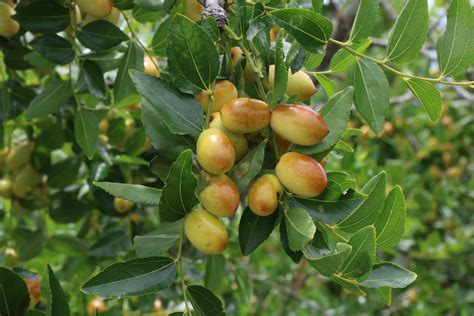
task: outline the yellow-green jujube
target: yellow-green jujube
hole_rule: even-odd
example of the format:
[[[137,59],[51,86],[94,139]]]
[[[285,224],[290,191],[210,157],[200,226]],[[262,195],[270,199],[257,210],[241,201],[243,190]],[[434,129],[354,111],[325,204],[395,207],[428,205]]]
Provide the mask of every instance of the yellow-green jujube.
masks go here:
[[[10,180],[8,179],[1,179],[0,182],[0,196],[5,198],[9,198],[11,196],[12,188],[12,184]]]
[[[187,215],[184,222],[184,231],[187,238],[194,247],[205,254],[212,255],[218,254],[223,252],[227,246],[228,240],[228,233],[223,223],[219,219],[202,208],[197,208]]]
[[[11,17],[16,14],[16,13],[13,7],[7,3],[3,2],[0,2],[0,36],[10,37],[13,36],[19,32],[20,26],[18,22]]]
[[[231,48],[230,53],[231,57],[231,61],[232,67],[235,67],[240,61],[243,56],[243,52],[240,47],[236,46]]]
[[[204,10],[204,7],[196,0],[184,0],[183,7],[184,15],[185,15],[192,20],[196,22],[200,21],[201,19],[201,15]]]
[[[117,8],[113,6],[109,14],[103,17],[97,17],[93,15],[89,14],[86,16],[84,20],[85,24],[86,24],[99,20],[104,20],[109,22],[115,25],[118,25],[120,20],[121,11]]]
[[[6,147],[1,149],[0,150],[0,168],[4,168],[6,164],[6,158],[10,149],[8,148],[10,147]]]
[[[266,174],[257,179],[254,183],[250,186],[247,198],[248,198],[248,206],[252,212],[259,216],[266,216],[270,215],[277,209],[278,205],[278,196],[283,192],[283,188],[280,182],[276,176],[271,174]]]
[[[30,161],[32,152],[33,152],[34,146],[32,143],[24,142],[19,144],[10,150],[7,155],[5,161],[5,165],[7,170],[16,171],[25,165]]]
[[[238,98],[238,90],[232,82],[228,80],[222,80],[215,83],[214,93],[211,97],[211,113],[220,111],[225,104],[230,102]],[[195,96],[196,99],[201,106],[204,113],[207,113],[209,94],[207,91],[204,91]]]
[[[248,152],[248,143],[247,139],[245,135],[240,133],[235,133],[228,130],[223,126],[220,112],[215,112],[211,115],[212,119],[209,126],[212,128],[217,128],[224,132],[227,136],[231,142],[234,148],[235,152],[235,162],[240,161]]]
[[[40,176],[34,168],[30,165],[27,165],[21,169],[15,177],[12,186],[12,190],[15,196],[22,198],[26,196],[27,192],[35,186],[41,180]]]
[[[129,211],[135,206],[134,202],[118,197],[115,197],[113,203],[115,210],[119,213],[125,213]]]
[[[152,75],[158,77],[160,77],[160,72],[158,68],[157,69],[158,62],[156,58],[154,57],[145,56],[144,61],[144,72],[147,74]]]
[[[226,175],[222,174],[217,176],[212,176],[208,182],[206,187],[200,194],[199,196],[201,204],[208,212],[216,216],[224,217],[233,215],[237,209],[240,203],[240,195],[238,189],[232,180]]]
[[[295,152],[288,152],[281,157],[275,168],[276,175],[282,184],[291,192],[302,197],[314,197],[323,192],[327,185],[327,179],[326,174],[323,168],[316,160],[309,156]]]
[[[298,96],[298,101],[300,102],[306,100],[317,92],[317,90],[312,81],[310,77],[302,70],[300,70],[293,74],[292,75],[291,70],[288,70],[288,83],[286,93],[289,97],[296,95]],[[270,90],[274,88],[275,65],[270,65],[269,70],[268,78],[262,81],[266,90]]]
[[[233,132],[240,133],[252,133],[261,130],[269,124],[271,115],[269,107],[265,102],[257,99],[247,98],[238,98],[231,102],[224,105],[221,111],[221,117],[223,125],[225,128]]]
[[[297,105],[278,105],[272,112],[270,124],[273,130],[277,132],[280,136],[294,144],[305,146],[310,146],[319,143],[329,132],[328,127],[323,118],[310,107]]]
[[[199,137],[197,143],[197,159],[204,170],[213,175],[217,175],[225,173],[231,169],[235,161],[235,151],[231,142],[224,132],[216,128],[210,128],[203,131]]]
[[[88,15],[90,15],[97,18],[104,18],[109,15],[112,10],[112,0],[76,0],[76,4],[79,6],[80,10]]]

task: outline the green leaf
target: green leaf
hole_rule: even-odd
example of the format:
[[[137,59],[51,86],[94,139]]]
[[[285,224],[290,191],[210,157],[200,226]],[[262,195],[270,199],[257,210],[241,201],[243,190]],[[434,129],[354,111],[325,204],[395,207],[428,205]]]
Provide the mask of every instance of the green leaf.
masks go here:
[[[252,180],[257,176],[260,171],[262,167],[265,154],[265,147],[268,142],[264,141],[254,148],[236,165],[231,170],[228,175],[234,182],[240,191],[245,190]]]
[[[11,316],[24,315],[30,303],[30,298],[27,287],[25,283],[21,277],[16,273],[10,270],[0,266],[0,315]]]
[[[239,242],[241,251],[244,256],[248,255],[252,252],[264,241],[269,237],[274,228],[279,216],[277,210],[272,214],[268,216],[258,216],[253,213],[249,208],[246,208],[243,213],[240,220],[239,227]]]
[[[82,289],[85,293],[92,294],[105,298],[120,297],[134,295],[142,295],[157,292],[169,287],[175,282],[176,276],[176,264],[172,259],[161,257],[152,257],[148,258],[142,258],[134,259],[124,262],[120,262],[113,264],[105,269],[82,285]]]
[[[47,182],[49,187],[53,188],[60,189],[64,188],[74,183],[77,179],[77,177],[81,163],[81,160],[76,157],[72,157],[70,158],[64,159],[52,165],[48,172],[48,177]]]
[[[381,287],[376,289],[377,293],[379,294],[383,301],[386,305],[391,305],[392,299],[392,288],[386,287]]]
[[[107,231],[101,235],[101,237],[92,245],[88,254],[90,257],[107,258],[114,258],[126,255],[131,247],[131,243],[129,238],[124,230],[119,228]]]
[[[77,34],[77,39],[86,47],[90,49],[95,51],[106,50],[112,48],[125,41],[129,39],[127,35],[111,22],[103,20],[99,20],[86,24]]]
[[[320,52],[316,53],[311,53],[306,51],[305,54],[304,68],[307,69],[313,69],[319,66],[323,60],[325,55],[324,54]]]
[[[357,60],[352,79],[355,92],[354,95],[354,102],[357,110],[375,133],[379,134],[382,132],[385,119],[388,111],[389,103],[389,83],[384,73],[374,61],[366,58],[362,58]]]
[[[350,239],[348,243],[352,246],[352,251],[342,266],[341,273],[344,277],[360,277],[370,272],[375,256],[375,230],[374,226],[367,226],[354,234]]]
[[[192,154],[191,150],[186,150],[178,156],[178,157],[171,167],[164,187],[162,191],[162,196],[160,200],[159,209],[160,218],[165,221],[176,221],[184,217],[198,202],[195,193],[197,182],[197,180],[192,172]]]
[[[225,269],[226,265],[226,258],[221,254],[216,255],[207,256],[206,260],[205,275],[204,283],[206,287],[210,290],[215,293],[219,293],[221,288],[223,284],[222,280],[226,277],[226,273]]]
[[[139,102],[139,98],[137,95],[137,91],[131,78],[129,72],[131,69],[139,71],[144,71],[144,53],[141,47],[135,42],[130,42],[129,46],[121,60],[117,75],[115,79],[114,89],[115,101],[116,104],[127,105]]]
[[[115,183],[111,182],[94,182],[93,184],[98,187],[104,190],[110,194],[114,196],[122,198],[133,202],[138,203],[149,205],[158,205],[160,201],[162,190],[136,184]]]
[[[52,62],[56,64],[63,65],[71,63],[74,59],[75,54],[71,43],[67,40],[57,35],[53,34],[47,34],[40,36],[36,37],[30,44],[34,50],[40,53],[43,57]]]
[[[89,60],[85,60],[82,64],[82,69],[85,82],[90,93],[94,96],[101,99],[106,98],[107,90],[102,70],[100,66],[96,62]]]
[[[332,58],[330,62],[330,69],[333,73],[337,73],[344,72],[349,68],[357,61],[357,57],[352,54],[352,53],[345,49],[341,48],[336,53]],[[370,46],[372,42],[370,38],[368,38],[360,42],[348,46],[352,49],[362,54],[366,51],[366,49]]]
[[[163,19],[158,26],[157,30],[155,32],[152,40],[151,47],[155,53],[159,56],[166,56],[166,53],[168,45],[167,36],[172,19],[172,18],[168,17],[168,18]]]
[[[314,235],[316,232],[316,227],[311,217],[305,209],[301,208],[290,208],[284,212],[290,250],[294,251],[301,250],[308,242],[312,240]]]
[[[49,291],[50,295],[48,298],[47,315],[52,316],[66,316],[70,315],[70,311],[67,298],[65,293],[61,286],[52,269],[49,265],[47,265],[48,271],[48,275]]]
[[[367,199],[348,216],[336,225],[342,230],[351,233],[353,233],[369,225],[373,225],[377,219],[378,215],[382,210],[385,197],[386,185],[386,172],[380,172],[368,181],[361,190],[363,194],[367,194]]]
[[[54,252],[63,254],[69,257],[78,257],[87,255],[87,244],[82,240],[72,235],[66,234],[55,234],[48,239],[47,243],[50,250]]]
[[[317,80],[321,85],[328,96],[328,97],[332,97],[337,90],[337,87],[335,82],[326,76],[322,74],[314,74]]]
[[[87,110],[80,110],[76,115],[74,121],[74,131],[77,142],[83,151],[89,159],[92,159],[96,151],[96,147],[97,141],[99,134],[99,123],[98,119],[96,115],[93,111]]]
[[[350,114],[352,103],[354,89],[350,86],[332,96],[323,108],[321,109],[320,114],[324,119],[329,129],[328,135],[318,144],[311,146],[291,146],[291,150],[297,151],[311,156],[319,154],[324,154],[323,157],[316,157],[319,158],[323,158],[328,150],[335,146],[341,137],[346,127]]]
[[[43,1],[39,2],[28,3],[26,6],[19,7],[17,13],[14,17],[20,24],[22,28],[31,32],[40,33],[56,33],[62,31],[69,25],[71,18],[68,9],[55,2]]]
[[[390,249],[397,245],[401,239],[403,234],[406,214],[406,208],[404,196],[401,187],[397,186],[394,187],[385,200],[385,205],[383,210],[380,214],[375,223],[375,226],[377,234],[376,243],[377,241],[377,249]]]
[[[452,0],[447,17],[447,25],[446,30],[437,42],[437,52],[439,67],[443,76],[452,76],[460,73],[474,63],[474,13],[469,0]]]
[[[322,15],[306,9],[298,8],[291,8],[287,9],[280,9],[269,12],[269,14],[275,18],[277,23],[298,41],[304,48],[313,53],[317,53],[319,48],[326,44],[332,34],[333,28],[331,21]]]
[[[359,42],[368,38],[372,31],[375,22],[380,5],[379,0],[361,0],[359,6],[354,22],[353,26],[349,40],[355,42]]]
[[[378,264],[374,265],[372,271],[367,278],[367,279],[360,283],[363,286],[367,288],[378,288],[382,287],[399,288],[404,288],[411,284],[417,278],[416,274],[410,271],[403,268],[396,264],[388,262]]]
[[[327,250],[325,251],[321,251],[314,247],[310,245],[306,246],[303,252],[305,256],[309,262],[311,266],[325,276],[330,277],[337,273],[341,270],[343,264],[352,251],[352,246],[348,244],[344,243],[337,243],[335,249],[331,251]]]
[[[441,92],[432,84],[428,82],[422,80],[414,79],[409,79],[405,81],[408,87],[420,102],[433,121],[435,121],[439,119],[441,115]]]
[[[169,28],[168,39],[168,55],[173,61],[170,65],[172,72],[179,76],[180,78],[199,90],[209,90],[212,84],[215,80],[218,74],[220,66],[218,53],[214,43],[208,33],[200,26],[185,16],[178,13],[173,19]]]
[[[203,126],[203,113],[201,108],[197,102],[192,96],[184,94],[180,92],[163,79],[135,71],[131,73],[132,79],[143,99],[148,112],[154,112],[154,116],[159,116],[168,127],[173,134],[183,135],[187,134],[198,137],[202,130]]]
[[[428,5],[427,0],[408,0],[401,12],[395,24],[390,38],[388,44],[385,59],[400,63],[404,63],[412,61],[417,56],[425,41],[428,27]]]
[[[31,102],[25,112],[25,117],[29,119],[41,117],[54,113],[60,109],[66,102],[72,94],[72,88],[70,80],[61,80],[59,77],[55,76],[47,85],[40,94],[35,97]]]
[[[283,44],[283,39],[281,33],[279,33],[275,46],[274,86],[270,93],[269,101],[269,105],[272,110],[280,101],[285,95],[287,89],[288,81],[288,68],[285,63],[284,59]]]
[[[345,289],[356,294],[360,296],[366,296],[366,294],[360,287],[358,282],[354,279],[344,277],[336,274],[337,275],[333,275],[332,279],[340,285]]]
[[[280,229],[280,241],[283,248],[286,254],[296,263],[300,262],[301,258],[302,258],[303,252],[301,251],[293,251],[291,250],[289,245],[288,234],[286,226],[286,221],[282,220],[279,227]]]
[[[200,316],[221,316],[225,315],[223,308],[222,303],[218,297],[213,294],[210,290],[202,286],[196,285],[191,285],[186,288],[187,293],[194,310],[194,314]]]
[[[176,221],[178,222],[166,223],[160,224],[153,232],[143,236],[134,236],[134,244],[135,250],[138,256],[143,258],[162,255],[164,252],[168,250],[178,241],[183,228],[183,221]]]

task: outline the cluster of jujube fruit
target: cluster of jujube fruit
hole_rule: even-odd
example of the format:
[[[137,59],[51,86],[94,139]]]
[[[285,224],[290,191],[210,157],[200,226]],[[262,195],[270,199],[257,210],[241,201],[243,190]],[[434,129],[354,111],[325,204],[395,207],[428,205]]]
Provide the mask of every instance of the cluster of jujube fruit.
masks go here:
[[[246,204],[252,212],[258,216],[269,216],[278,209],[280,198],[286,189],[289,194],[310,198],[319,195],[327,186],[326,174],[321,164],[311,157],[297,152],[288,151],[291,144],[306,146],[312,146],[322,141],[329,131],[324,119],[307,105],[281,104],[272,109],[262,100],[241,96],[233,83],[227,79],[216,82],[212,95],[206,91],[195,96],[205,113],[211,110],[211,120],[208,127],[200,135],[197,141],[197,160],[203,171],[206,184],[199,194],[200,205],[186,216],[184,226],[186,236],[194,247],[206,254],[219,254],[227,247],[228,235],[225,225],[217,218],[232,216],[241,204],[241,193],[231,178],[226,175],[232,167],[248,154],[252,138],[261,135],[268,135],[269,131],[275,135],[273,144],[279,156],[274,173],[265,173],[252,182],[246,192]],[[314,95],[317,91],[310,77],[302,71],[293,74],[289,70],[287,96],[296,96],[299,103]],[[263,79],[264,88],[268,91],[274,87],[275,66],[269,66],[268,77]],[[243,55],[239,47],[233,47],[232,56],[234,66]],[[244,69],[246,83],[256,80],[256,74],[250,69]]]

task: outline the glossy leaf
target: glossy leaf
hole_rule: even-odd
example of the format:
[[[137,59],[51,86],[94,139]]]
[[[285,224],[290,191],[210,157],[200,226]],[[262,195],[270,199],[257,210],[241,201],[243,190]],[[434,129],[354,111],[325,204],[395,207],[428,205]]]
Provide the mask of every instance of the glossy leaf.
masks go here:
[[[282,220],[279,227],[280,231],[280,241],[283,248],[286,254],[296,263],[300,262],[301,259],[303,255],[303,251],[295,251],[291,250],[289,245],[288,234],[285,220]]]
[[[474,65],[474,13],[469,0],[452,0],[448,11],[446,31],[440,37],[437,43],[437,54],[439,67],[443,76],[452,76],[460,73],[470,66]]]
[[[218,316],[225,315],[223,308],[222,303],[218,297],[213,294],[210,290],[202,286],[196,285],[191,285],[186,288],[187,293],[192,305],[194,310],[194,314],[200,316],[209,316],[207,315]]]
[[[400,63],[404,63],[412,61],[418,54],[425,41],[428,27],[428,0],[408,0],[401,12],[395,24],[390,38],[388,44],[385,59]]]
[[[354,64],[356,63],[357,59],[352,53],[345,49],[341,47],[332,58],[330,62],[330,70],[335,73],[343,72],[350,68]],[[358,52],[363,54],[373,41],[369,38],[360,42],[352,44],[350,48]]]
[[[56,277],[52,268],[48,265],[48,272],[49,294],[48,301],[49,303],[47,307],[47,314],[51,316],[66,316],[70,315],[70,309],[68,304],[68,300],[61,285]]]
[[[142,258],[134,259],[124,262],[119,262],[111,265],[89,280],[82,286],[82,291],[105,298],[120,297],[132,295],[141,295],[158,292],[170,286],[174,283],[176,276],[176,264],[172,259],[161,257],[152,257],[148,258]]]
[[[126,255],[131,247],[131,243],[129,238],[126,233],[123,229],[116,229],[107,231],[101,235],[93,245],[92,245],[88,254],[90,257],[107,258],[114,258]]]
[[[336,93],[337,89],[336,83],[332,80],[330,79],[326,76],[322,74],[314,74],[315,77],[324,90],[328,96],[329,97],[331,97]]]
[[[403,234],[406,214],[406,208],[404,196],[401,187],[397,186],[392,189],[385,200],[384,209],[375,222],[375,226],[377,235],[376,240],[378,249],[390,249],[396,246],[401,239]]]
[[[354,89],[354,101],[356,108],[359,113],[369,125],[376,134],[380,134],[382,132],[385,119],[388,111],[389,103],[389,86],[388,81],[384,73],[374,61],[366,58],[357,59],[352,78]]]
[[[239,227],[239,242],[241,251],[244,256],[246,256],[253,252],[261,243],[267,239],[273,230],[277,220],[279,216],[277,211],[272,214],[268,216],[258,216],[253,213],[249,208],[246,208],[243,213],[240,220]]]
[[[245,190],[252,180],[257,176],[260,171],[262,167],[265,154],[265,147],[267,142],[264,141],[254,148],[236,165],[232,169],[229,173],[229,176],[234,182],[240,191]]]
[[[354,42],[359,42],[366,39],[371,34],[377,15],[379,8],[379,0],[361,0],[359,6],[353,25],[352,32],[351,30],[350,40]]]
[[[432,120],[435,121],[439,119],[441,115],[441,92],[432,84],[428,82],[422,80],[414,79],[409,79],[405,81],[407,85],[411,91],[421,103],[425,110],[429,115]]]
[[[337,274],[333,275],[332,280],[333,280],[343,287],[343,288],[360,296],[366,296],[366,294],[361,288],[359,283],[354,279],[341,276]]]
[[[67,101],[72,95],[72,88],[70,80],[62,80],[58,77],[54,77],[43,90],[42,92],[33,99],[28,107],[25,112],[25,117],[29,119],[41,117],[54,113],[60,109]]]
[[[323,117],[329,129],[328,135],[318,144],[311,146],[292,146],[292,149],[299,152],[310,155],[315,155],[324,153],[332,148],[340,139],[347,125],[349,119],[352,103],[354,89],[350,86],[332,96],[326,104],[321,110],[319,114]]]
[[[319,48],[326,44],[332,34],[333,28],[331,21],[320,14],[301,8],[290,8],[288,9],[280,9],[269,12],[271,16],[275,18],[277,23],[298,41],[304,48],[313,53],[317,53]]]
[[[168,39],[168,55],[173,61],[170,65],[172,71],[182,79],[197,89],[202,90],[208,90],[218,75],[220,65],[218,52],[210,36],[202,27],[183,15],[177,14],[173,19],[169,28]]]
[[[98,20],[87,24],[77,33],[77,37],[80,42],[86,47],[91,49],[95,51],[106,50],[112,48],[125,41],[129,39],[127,35],[111,22],[103,20]]]
[[[312,240],[314,235],[316,232],[316,227],[311,217],[305,209],[301,208],[291,208],[284,211],[285,215],[285,219],[287,234],[288,234],[289,248],[293,251],[301,250],[308,242]]]
[[[368,226],[353,234],[348,242],[351,247],[352,245],[352,251],[344,263],[341,269],[341,274],[345,277],[359,277],[364,275],[370,271],[375,258],[375,230],[373,226]]]
[[[92,159],[96,151],[96,147],[97,141],[99,134],[99,122],[97,117],[93,111],[87,110],[80,110],[76,115],[74,121],[74,132],[77,142],[83,151],[89,159]]]
[[[360,191],[367,195],[367,199],[348,216],[336,225],[342,230],[348,232],[353,233],[366,226],[374,224],[378,216],[382,210],[385,197],[386,185],[386,172],[380,172],[369,180]]]
[[[11,316],[24,315],[30,303],[30,298],[27,287],[25,283],[21,277],[16,273],[4,267],[0,267],[0,315]]]
[[[160,224],[154,231],[146,235],[140,236],[135,236],[134,240],[134,244],[135,250],[138,256],[143,258],[144,257],[160,256],[166,251],[170,249],[179,239],[181,233],[183,229],[183,221],[176,221],[178,222],[166,223]]]
[[[108,182],[94,182],[94,185],[104,190],[110,194],[114,196],[122,198],[133,202],[138,203],[149,205],[158,205],[160,201],[162,190],[149,187],[143,185],[133,184],[118,183]]]
[[[359,284],[367,288],[378,288],[382,287],[399,288],[405,288],[416,280],[417,276],[416,274],[410,271],[405,269],[394,263],[385,262],[373,266],[372,272],[369,275],[364,281]]]
[[[45,58],[50,61],[56,64],[63,65],[71,63],[74,59],[75,54],[71,43],[67,40],[57,35],[53,34],[47,34],[36,37],[33,41],[29,42],[33,49],[41,54]]]
[[[324,276],[330,277],[337,273],[339,273],[341,269],[343,264],[352,251],[352,246],[348,244],[344,243],[338,243],[333,251],[318,251],[314,246],[308,245],[303,251],[305,256],[309,262],[312,267],[313,267]]]
[[[85,60],[82,64],[82,69],[84,77],[84,80],[90,93],[94,96],[102,99],[106,97],[107,90],[104,78],[102,69],[98,64],[93,61],[89,60]]]
[[[192,172],[192,154],[191,150],[187,150],[181,153],[171,167],[164,188],[163,186],[162,195],[159,206],[160,218],[165,221],[176,221],[184,217],[198,202],[195,193],[197,182],[197,180]]]
[[[124,103],[123,105],[133,104],[139,102],[140,98],[137,94],[137,90],[129,74],[130,70],[144,71],[144,53],[141,47],[135,42],[130,42],[129,46],[122,58],[120,64],[117,75],[115,79],[114,89],[115,101],[116,104]]]
[[[197,137],[201,133],[203,126],[203,113],[201,108],[197,102],[192,96],[181,93],[167,82],[162,79],[139,72],[131,72],[132,79],[144,101],[148,111],[153,112],[162,119],[172,133],[182,135],[188,134]]]
[[[21,27],[31,32],[40,33],[56,33],[65,29],[70,23],[71,17],[68,9],[61,5],[52,1],[33,2],[19,8],[14,18],[16,20],[20,23]]]

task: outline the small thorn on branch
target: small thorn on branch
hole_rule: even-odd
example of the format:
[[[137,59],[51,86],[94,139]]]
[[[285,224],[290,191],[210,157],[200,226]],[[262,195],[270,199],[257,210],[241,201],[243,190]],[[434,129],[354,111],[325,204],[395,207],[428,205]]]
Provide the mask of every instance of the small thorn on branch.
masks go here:
[[[226,8],[225,10],[226,5],[226,1],[224,0],[204,0],[204,6],[205,8],[202,14],[202,18],[213,17],[216,21],[218,26],[221,28],[228,24],[228,18]]]

